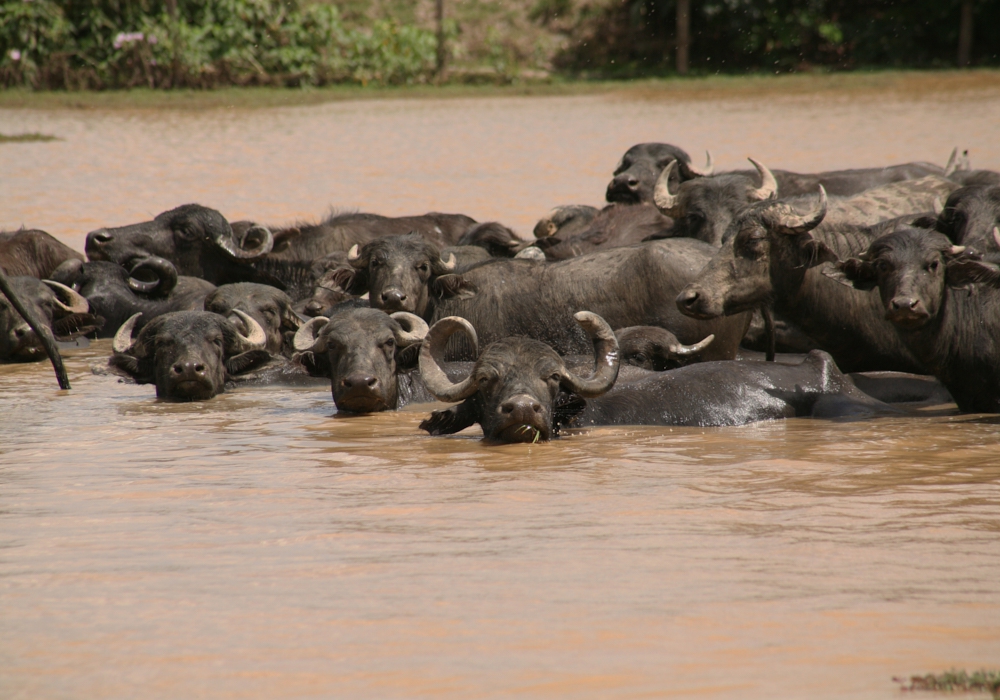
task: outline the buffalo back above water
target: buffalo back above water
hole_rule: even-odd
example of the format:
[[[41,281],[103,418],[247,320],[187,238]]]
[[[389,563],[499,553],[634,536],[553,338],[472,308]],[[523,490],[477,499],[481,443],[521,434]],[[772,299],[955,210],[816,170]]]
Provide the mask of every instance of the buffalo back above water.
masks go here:
[[[23,229],[12,232],[0,232],[0,266],[10,277],[21,276],[30,276],[40,279],[49,278],[51,274],[59,265],[68,260],[85,260],[82,255],[44,231],[32,229]]]

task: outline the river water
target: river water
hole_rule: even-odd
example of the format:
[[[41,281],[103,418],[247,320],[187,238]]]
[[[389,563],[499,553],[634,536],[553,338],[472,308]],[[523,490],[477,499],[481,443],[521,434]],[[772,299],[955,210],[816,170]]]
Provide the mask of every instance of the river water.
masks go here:
[[[800,419],[723,429],[604,429],[573,432],[547,445],[484,446],[475,428],[453,437],[428,437],[416,428],[432,406],[362,417],[337,416],[327,386],[240,388],[198,404],[159,404],[152,389],[91,372],[111,352],[108,340],[66,354],[73,390],[60,393],[48,364],[0,365],[0,698],[574,698],[729,697],[899,698],[893,676],[1000,665],[1000,417],[958,415],[946,406],[911,417],[844,422]],[[695,153],[710,147],[720,168],[740,167],[749,154],[776,168],[815,170],[919,160],[943,163],[954,144],[969,148],[974,166],[1000,169],[1000,94],[666,101],[651,97],[609,96],[358,102],[250,111],[0,111],[0,133],[51,132],[62,142],[0,145],[0,225],[42,227],[79,248],[90,229],[142,220],[189,200],[271,224],[321,216],[331,205],[400,215],[439,209],[504,221],[526,237],[537,218],[556,203],[600,203],[611,168],[628,145],[647,140],[672,141]]]

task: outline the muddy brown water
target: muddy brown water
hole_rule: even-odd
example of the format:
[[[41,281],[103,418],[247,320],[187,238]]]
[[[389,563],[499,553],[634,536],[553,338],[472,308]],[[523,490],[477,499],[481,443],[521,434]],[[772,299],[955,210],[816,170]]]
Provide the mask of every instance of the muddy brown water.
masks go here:
[[[399,698],[900,697],[892,676],[1000,664],[1000,419],[937,409],[913,417],[844,422],[800,419],[721,429],[604,429],[573,432],[549,444],[487,447],[474,429],[452,437],[427,437],[416,427],[431,405],[365,417],[337,416],[327,387],[241,387],[207,402],[181,405],[156,402],[154,390],[90,372],[111,352],[106,340],[66,354],[74,389],[60,393],[48,365],[0,365],[0,698]],[[749,154],[774,167],[811,170],[946,158],[953,145],[968,147],[976,167],[1000,168],[1000,94],[906,98],[663,101],[605,97],[362,102],[238,112],[0,112],[0,132],[52,132],[64,141],[0,146],[0,225],[44,227],[78,248],[93,227],[131,223],[190,200],[272,224],[321,215],[330,205],[398,215],[439,209],[508,222],[524,236],[545,210],[559,203],[600,203],[610,169],[627,146],[646,140],[670,140],[695,153],[710,147],[720,168],[739,167]]]

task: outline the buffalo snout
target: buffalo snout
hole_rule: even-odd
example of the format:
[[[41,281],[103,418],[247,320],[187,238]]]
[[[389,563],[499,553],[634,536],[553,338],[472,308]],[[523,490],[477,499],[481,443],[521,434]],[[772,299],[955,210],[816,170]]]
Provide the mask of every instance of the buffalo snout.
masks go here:
[[[404,303],[408,297],[406,293],[399,289],[386,289],[381,294],[382,308],[388,313],[394,311],[404,310]]]
[[[499,442],[531,442],[541,439],[548,439],[550,430],[548,417],[543,405],[537,398],[527,394],[519,394],[504,400],[497,409],[497,417],[498,423],[491,432]]]
[[[929,319],[930,314],[922,301],[918,298],[905,295],[897,295],[890,300],[885,319],[897,324],[911,327],[921,325]]]

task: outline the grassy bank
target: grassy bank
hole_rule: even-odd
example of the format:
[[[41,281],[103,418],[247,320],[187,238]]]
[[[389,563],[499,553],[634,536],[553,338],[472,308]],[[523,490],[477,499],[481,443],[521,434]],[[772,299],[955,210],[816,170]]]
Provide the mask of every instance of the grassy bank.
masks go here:
[[[816,73],[773,76],[765,75],[651,79],[631,81],[577,81],[555,80],[535,82],[523,81],[505,85],[479,85],[447,84],[435,86],[364,87],[353,85],[301,89],[260,87],[207,90],[174,90],[82,91],[72,92],[11,89],[0,91],[0,109],[211,109],[226,108],[245,109],[323,104],[336,101],[382,99],[434,99],[519,96],[583,95],[606,94],[641,99],[695,100],[809,96],[854,97],[881,95],[917,99],[928,96],[964,93],[994,95],[1000,93],[1000,69],[980,69],[960,71],[884,71],[822,74]]]

